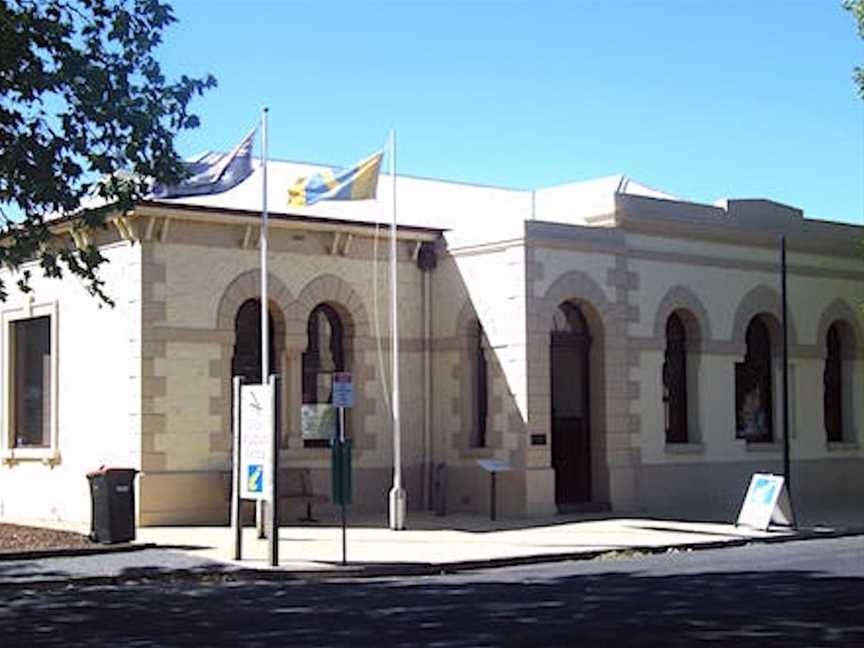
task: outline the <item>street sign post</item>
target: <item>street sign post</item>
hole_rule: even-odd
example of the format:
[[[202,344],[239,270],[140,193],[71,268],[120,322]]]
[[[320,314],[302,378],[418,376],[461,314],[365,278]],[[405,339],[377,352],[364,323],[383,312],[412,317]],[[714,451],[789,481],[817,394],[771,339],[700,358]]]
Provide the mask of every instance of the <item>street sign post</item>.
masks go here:
[[[339,503],[341,510],[342,534],[342,564],[347,564],[347,525],[346,506],[351,503],[351,493],[352,487],[351,472],[352,450],[351,441],[345,439],[345,409],[354,407],[354,398],[352,377],[349,372],[337,372],[333,374],[332,391],[332,405],[338,408],[338,417],[339,423],[338,436],[331,442],[332,452],[331,472],[332,482],[332,498],[334,503]]]

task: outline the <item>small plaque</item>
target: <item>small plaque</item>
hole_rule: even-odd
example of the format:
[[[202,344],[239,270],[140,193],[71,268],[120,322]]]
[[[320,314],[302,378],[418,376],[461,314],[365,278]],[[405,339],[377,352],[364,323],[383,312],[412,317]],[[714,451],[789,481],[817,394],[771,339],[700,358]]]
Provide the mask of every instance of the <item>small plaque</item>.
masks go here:
[[[543,446],[547,445],[547,438],[545,434],[531,434],[531,446]]]

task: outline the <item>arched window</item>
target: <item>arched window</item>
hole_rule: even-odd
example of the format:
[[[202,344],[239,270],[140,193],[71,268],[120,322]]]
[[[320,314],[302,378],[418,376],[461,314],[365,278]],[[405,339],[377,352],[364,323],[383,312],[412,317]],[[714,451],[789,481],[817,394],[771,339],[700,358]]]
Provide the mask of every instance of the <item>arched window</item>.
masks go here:
[[[473,381],[475,405],[475,412],[474,423],[471,433],[471,447],[480,448],[486,446],[486,439],[488,412],[488,366],[483,342],[484,334],[482,326],[477,320],[475,330],[475,336],[473,354],[474,381]]]
[[[752,319],[746,331],[746,353],[744,362],[736,364],[736,433],[738,437],[752,441],[769,442],[773,440],[771,346],[769,331],[763,319],[757,316]]]
[[[326,304],[320,304],[312,311],[307,324],[307,350],[302,356],[302,384],[304,405],[325,405],[332,402],[332,391],[333,373],[346,371],[342,322],[334,309]],[[329,438],[335,431],[335,415],[326,408],[317,408],[323,424],[317,427],[317,432],[310,435],[304,425],[304,445],[308,447],[327,447]]]
[[[667,319],[666,330],[666,348],[663,367],[663,396],[665,416],[665,431],[667,443],[686,443],[688,439],[687,418],[687,411],[686,335],[684,326],[679,316],[674,313]]]
[[[554,332],[558,332],[587,337],[589,334],[588,326],[581,308],[576,304],[568,301],[561,303],[553,319],[553,328]]]
[[[827,441],[832,442],[843,441],[843,374],[841,338],[838,325],[835,321],[828,330],[826,338],[826,356],[823,376],[824,388],[823,399],[825,428]]]
[[[235,320],[235,343],[232,361],[232,376],[241,376],[246,383],[261,384],[261,308],[259,299],[249,299],[244,302],[238,310]],[[274,343],[274,322],[272,313],[268,313],[269,349],[269,356],[268,360],[271,373],[276,373]]]
[[[555,474],[555,502],[560,507],[592,501],[592,467],[594,463],[591,444],[591,414],[590,401],[591,365],[591,336],[585,312],[578,303],[568,301],[560,304],[553,319],[550,343],[551,464]]]

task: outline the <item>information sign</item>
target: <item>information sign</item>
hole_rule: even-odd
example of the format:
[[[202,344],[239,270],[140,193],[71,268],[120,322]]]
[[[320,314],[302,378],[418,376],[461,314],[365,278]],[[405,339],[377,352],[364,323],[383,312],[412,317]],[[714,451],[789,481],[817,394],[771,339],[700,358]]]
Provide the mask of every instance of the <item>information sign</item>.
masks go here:
[[[494,459],[478,459],[477,464],[490,475],[490,519],[496,521],[496,481],[497,473],[504,472],[512,470],[512,466],[506,462]]]
[[[240,399],[241,406],[240,489],[241,499],[263,500],[267,501],[271,498],[272,458],[272,410],[269,385],[242,385]]]
[[[336,438],[337,422],[336,408],[330,404],[304,404],[301,408],[301,425],[302,437],[305,439],[319,439],[328,440]]]
[[[512,470],[512,466],[505,462],[493,459],[478,459],[477,461],[478,465],[486,471],[492,473],[509,471]]]

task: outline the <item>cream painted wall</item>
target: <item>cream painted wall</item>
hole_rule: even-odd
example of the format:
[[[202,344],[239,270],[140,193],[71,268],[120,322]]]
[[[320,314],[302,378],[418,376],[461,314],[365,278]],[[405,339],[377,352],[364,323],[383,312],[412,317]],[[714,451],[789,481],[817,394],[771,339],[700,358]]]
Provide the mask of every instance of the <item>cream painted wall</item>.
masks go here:
[[[155,246],[154,261],[166,265],[166,281],[157,286],[153,298],[166,301],[166,326],[212,328],[215,324],[219,301],[230,282],[243,273],[260,268],[260,252],[254,249],[216,248],[203,245],[177,245],[167,244]],[[326,274],[338,276],[359,294],[371,320],[373,316],[373,293],[371,261],[334,255],[290,254],[273,252],[268,259],[269,271],[286,285],[296,299],[305,286],[316,277]],[[407,336],[414,337],[420,329],[421,306],[419,285],[420,273],[409,259],[400,263],[400,327],[407,332]],[[386,258],[378,264],[378,301],[381,320],[380,329],[383,336],[389,336],[389,276]]]
[[[154,451],[166,453],[163,468],[147,472],[160,501],[148,501],[148,522],[182,517],[190,506],[216,517],[225,506],[219,483],[205,476],[226,471],[229,465],[228,375],[233,348],[225,342],[233,336],[233,330],[217,330],[218,306],[230,284],[243,274],[260,269],[260,251],[241,247],[237,230],[224,225],[198,223],[193,226],[173,226],[167,243],[152,243],[152,265],[162,267],[162,279],[152,286],[152,301],[157,317],[150,325],[166,337],[164,356],[154,359],[154,373],[166,385],[153,399],[156,416],[163,418],[164,426],[152,434]],[[355,372],[355,409],[347,415],[353,434],[372,435],[371,441],[357,442],[354,466],[361,471],[387,471],[393,466],[392,423],[383,390],[390,388],[389,317],[389,270],[384,239],[380,243],[377,268],[368,257],[370,242],[364,239],[351,245],[356,254],[329,254],[333,236],[312,232],[273,232],[268,263],[270,275],[291,293],[283,307],[296,310],[283,314],[302,340],[290,340],[289,366],[281,367],[294,372],[283,411],[283,435],[299,434],[299,411],[291,408],[300,401],[300,356],[296,344],[305,345],[305,322],[293,321],[304,308],[295,303],[307,287],[322,276],[336,276],[341,283],[334,301],[344,306],[351,292],[359,305],[350,315],[362,329],[355,339],[350,368]],[[419,485],[424,455],[423,431],[422,274],[412,257],[413,243],[400,242],[399,311],[402,346],[400,356],[402,455],[408,484]],[[285,466],[306,466],[329,473],[329,450],[305,448],[296,436],[282,453]],[[172,501],[162,483],[181,473],[212,492],[208,501]],[[360,488],[355,504],[363,508],[382,508],[375,494]],[[377,351],[373,278],[377,269],[378,327],[382,339],[380,356]],[[329,482],[316,473],[312,478],[318,491],[326,493]],[[418,506],[423,494],[413,486],[408,505]],[[278,287],[271,281],[271,297]],[[357,473],[361,484],[367,479]],[[223,441],[214,447],[214,439]]]
[[[730,268],[634,259],[630,261],[630,269],[640,275],[639,301],[640,321],[631,326],[630,335],[650,337],[654,334],[657,312],[663,298],[672,287],[684,285],[697,296],[708,311],[713,339],[729,340],[733,338],[734,317],[743,297],[754,288],[763,285],[779,291],[779,279],[777,273],[759,272]],[[817,327],[824,310],[839,297],[852,306],[864,302],[864,282],[852,280],[792,275],[787,280],[790,314],[797,332],[799,344],[824,344],[816,339]]]
[[[723,259],[737,259],[741,261],[779,264],[779,249],[763,247],[747,246],[744,239],[741,245],[703,241],[696,238],[672,237],[627,233],[628,244],[634,252],[634,259],[644,253],[664,253],[676,255],[692,255],[712,260]],[[834,270],[861,272],[861,265],[859,261],[850,257],[820,255],[812,253],[791,252],[787,251],[787,263]]]
[[[603,289],[608,301],[614,301],[614,290],[607,285],[607,272],[615,267],[615,258],[613,254],[550,248],[544,248],[536,259],[541,265],[542,271],[533,283],[533,296],[542,297],[553,283],[560,277],[573,270],[577,270],[590,276],[598,286]]]
[[[511,414],[518,416],[524,421],[527,415],[527,381],[525,348],[526,342],[525,249],[521,243],[479,253],[455,254],[455,272],[448,283],[462,282],[473,312],[472,316],[480,319],[488,342],[487,361],[489,366],[490,406],[495,399],[502,404],[498,428],[502,435],[501,459],[508,461],[521,461],[516,452],[521,446],[524,429],[513,429]],[[446,331],[436,330],[436,336],[448,336]],[[494,418],[489,422],[495,426]],[[457,335],[463,332],[454,330]]]
[[[666,448],[664,440],[661,379],[662,351],[641,351],[637,377],[642,386],[640,398],[630,410],[641,415],[641,446],[643,464],[693,462],[748,462],[779,459],[781,450],[779,443],[769,446],[748,443],[734,438],[734,364],[742,360],[728,344],[744,331],[733,332],[736,313],[743,298],[757,286],[768,286],[780,293],[777,273],[734,268],[737,261],[777,262],[776,252],[734,246],[636,236],[627,238],[634,248],[638,246],[629,262],[630,269],[639,275],[639,289],[635,293],[641,318],[630,326],[630,335],[644,339],[653,338],[657,326],[658,309],[664,297],[674,286],[685,286],[699,298],[708,315],[712,339],[702,341],[710,345],[727,343],[728,352],[718,355],[700,353],[698,385],[699,431],[703,445],[697,452],[683,453]],[[864,284],[860,280],[820,276],[806,276],[795,273],[788,278],[790,315],[799,345],[808,345],[813,350],[804,355],[793,347],[790,357],[790,424],[793,459],[816,460],[835,456],[854,457],[864,456],[861,449],[847,446],[827,447],[822,410],[822,374],[824,366],[824,340],[818,339],[818,327],[826,309],[839,297],[852,307],[864,302]],[[861,360],[851,361],[853,384],[847,386],[848,432],[854,438],[864,419],[864,398],[862,392]],[[789,266],[807,266],[856,273],[864,271],[859,260],[796,254],[788,256]],[[685,253],[728,258],[729,267],[638,258],[643,249],[668,253]],[[775,358],[773,394],[775,439],[780,440],[782,432],[782,384],[780,358]],[[663,340],[653,340],[659,350]]]

